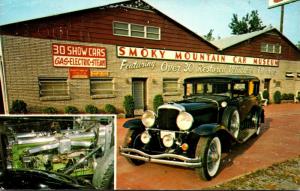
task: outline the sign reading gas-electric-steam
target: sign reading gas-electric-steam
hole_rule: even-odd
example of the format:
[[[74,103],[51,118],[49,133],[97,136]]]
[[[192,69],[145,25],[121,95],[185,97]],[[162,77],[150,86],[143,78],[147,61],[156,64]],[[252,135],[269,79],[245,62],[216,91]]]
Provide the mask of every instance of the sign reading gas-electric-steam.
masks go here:
[[[179,51],[167,50],[157,49],[141,48],[133,47],[117,46],[117,53],[118,57],[138,58],[151,59],[163,60],[184,61],[200,62],[217,63],[221,63],[245,65],[251,65],[277,67],[279,66],[279,60],[273,59],[260,58],[250,57],[237,56],[227,55],[215,54],[205,53],[193,52]]]
[[[52,44],[53,65],[56,67],[77,67],[98,68],[106,68],[106,48],[103,47],[87,46],[68,44]]]

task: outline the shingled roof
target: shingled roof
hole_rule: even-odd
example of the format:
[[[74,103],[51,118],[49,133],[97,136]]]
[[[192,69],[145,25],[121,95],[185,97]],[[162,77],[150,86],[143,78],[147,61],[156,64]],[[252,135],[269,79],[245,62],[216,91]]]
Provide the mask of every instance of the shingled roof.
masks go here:
[[[235,35],[212,41],[210,42],[213,44],[218,47],[220,51],[242,42],[260,35],[267,32],[274,30],[278,30],[272,27],[267,27],[265,29],[249,33],[239,35]]]

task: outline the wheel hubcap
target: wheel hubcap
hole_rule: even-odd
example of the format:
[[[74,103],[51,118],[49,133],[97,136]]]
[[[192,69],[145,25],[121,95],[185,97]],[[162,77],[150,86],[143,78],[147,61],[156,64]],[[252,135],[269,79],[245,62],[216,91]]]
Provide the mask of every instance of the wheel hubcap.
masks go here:
[[[210,176],[214,176],[217,172],[218,171],[221,157],[221,146],[220,141],[216,136],[211,142],[208,150],[207,161],[207,167],[208,173]]]
[[[239,117],[237,111],[235,111],[232,115],[231,121],[230,130],[234,137],[236,138],[238,137],[239,129]]]

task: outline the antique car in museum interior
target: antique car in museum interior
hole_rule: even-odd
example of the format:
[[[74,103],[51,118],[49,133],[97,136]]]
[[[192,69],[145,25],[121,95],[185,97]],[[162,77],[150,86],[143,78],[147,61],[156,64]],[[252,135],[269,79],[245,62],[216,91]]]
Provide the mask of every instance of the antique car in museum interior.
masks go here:
[[[78,115],[80,116],[0,116],[0,189],[93,189],[97,188],[104,189],[113,189],[114,175],[114,120],[115,116]]]
[[[126,157],[131,164],[140,165],[146,162],[150,162],[185,167],[195,168],[196,172],[205,180],[210,180],[217,175],[220,167],[221,157],[221,153],[228,151],[232,144],[245,142],[252,136],[257,136],[260,132],[261,125],[264,121],[264,111],[258,100],[259,88],[260,83],[259,79],[253,76],[239,75],[224,75],[220,76],[192,77],[184,80],[184,99],[182,100],[163,104],[155,112],[149,110],[145,111],[141,118],[132,119],[125,122],[124,126],[128,131],[123,144],[120,148],[120,154]]]

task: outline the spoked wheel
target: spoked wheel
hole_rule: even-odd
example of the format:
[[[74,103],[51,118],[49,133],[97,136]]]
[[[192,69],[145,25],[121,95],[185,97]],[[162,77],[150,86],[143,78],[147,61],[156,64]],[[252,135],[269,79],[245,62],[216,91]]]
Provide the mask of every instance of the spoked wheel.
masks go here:
[[[259,135],[261,130],[260,121],[258,110],[257,112],[256,110],[252,116],[252,120],[251,118],[253,126],[256,130],[255,135],[257,136]]]
[[[127,132],[123,145],[124,148],[129,147],[127,148],[131,148],[140,149],[143,145],[143,144],[140,139],[139,133],[131,129],[130,128]],[[126,158],[131,164],[136,165],[141,165],[145,163],[145,161],[143,161],[135,159],[127,158],[126,156]]]
[[[205,180],[210,180],[214,177],[215,177],[218,171],[220,166],[221,156],[221,142],[218,136],[213,136],[211,137],[200,137],[200,139],[197,145],[196,151],[195,155],[201,158],[202,162],[202,167],[200,168],[196,168],[196,172],[200,175],[201,178]]]
[[[223,116],[222,121],[224,125],[231,133],[234,137],[235,138],[237,139],[239,135],[240,125],[240,118],[238,110],[237,111],[236,107],[229,107],[225,109],[224,112]]]

